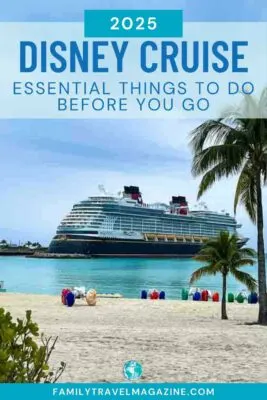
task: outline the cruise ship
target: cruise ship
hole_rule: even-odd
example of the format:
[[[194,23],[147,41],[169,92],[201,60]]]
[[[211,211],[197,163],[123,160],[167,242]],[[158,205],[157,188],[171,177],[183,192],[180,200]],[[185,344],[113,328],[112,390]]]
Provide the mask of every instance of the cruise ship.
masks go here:
[[[224,212],[213,212],[206,209],[190,210],[185,196],[173,196],[169,204],[160,203],[148,204],[144,203],[139,188],[135,186],[125,186],[122,194],[117,196],[105,195],[90,197],[74,205],[71,211],[62,221],[58,227],[55,237],[51,241],[49,248],[49,253],[74,254],[82,254],[94,257],[192,257],[199,251],[204,242],[210,238],[217,236],[220,231],[228,231],[232,233],[237,233],[237,229],[241,227],[232,216]],[[240,237],[240,247],[249,239]]]

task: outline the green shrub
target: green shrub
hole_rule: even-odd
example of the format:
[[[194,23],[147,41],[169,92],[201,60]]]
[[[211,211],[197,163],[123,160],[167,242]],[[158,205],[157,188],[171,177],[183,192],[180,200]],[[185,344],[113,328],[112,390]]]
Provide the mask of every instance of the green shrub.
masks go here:
[[[50,370],[48,363],[58,338],[53,341],[51,337],[47,338],[41,334],[40,336],[38,325],[31,320],[31,310],[26,311],[26,320],[17,319],[17,322],[13,322],[11,314],[0,307],[0,383],[55,383],[64,372],[66,364],[61,362],[60,367],[55,371]],[[39,344],[34,340],[37,340],[41,343]]]

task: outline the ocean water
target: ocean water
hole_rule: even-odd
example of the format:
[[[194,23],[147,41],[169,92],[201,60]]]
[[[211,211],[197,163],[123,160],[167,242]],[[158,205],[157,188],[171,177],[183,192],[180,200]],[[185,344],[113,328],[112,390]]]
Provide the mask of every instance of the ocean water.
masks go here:
[[[59,294],[64,287],[75,286],[84,286],[88,289],[94,288],[101,293],[119,293],[128,298],[138,298],[142,289],[152,289],[165,290],[167,299],[175,299],[180,298],[182,288],[189,288],[189,280],[191,275],[201,264],[191,259],[112,259],[78,259],[74,260],[40,259],[34,259],[23,257],[0,257],[0,280],[4,280],[6,289],[10,292],[45,294]],[[221,292],[221,275],[203,278],[194,285],[200,288]],[[236,292],[244,288],[243,284],[237,283],[233,277],[228,278],[228,291]],[[256,266],[242,269],[256,277]]]

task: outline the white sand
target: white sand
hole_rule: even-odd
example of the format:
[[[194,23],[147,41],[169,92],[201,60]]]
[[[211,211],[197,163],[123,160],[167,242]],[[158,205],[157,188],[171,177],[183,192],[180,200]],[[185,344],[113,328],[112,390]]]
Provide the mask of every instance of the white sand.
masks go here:
[[[23,316],[26,309],[32,309],[34,320],[39,323],[41,329],[46,335],[59,336],[59,340],[51,363],[67,362],[67,368],[61,380],[67,382],[120,382],[124,381],[122,370],[124,362],[131,359],[141,362],[144,370],[142,381],[161,382],[193,382],[198,381],[207,382],[220,381],[225,382],[256,381],[267,382],[267,328],[256,325],[248,325],[244,323],[256,321],[258,306],[243,304],[228,304],[229,321],[220,321],[220,303],[203,303],[175,301],[155,301],[116,299],[100,299],[96,307],[88,307],[82,299],[72,308],[63,307],[58,296],[0,294],[0,306],[10,310],[14,316]]]

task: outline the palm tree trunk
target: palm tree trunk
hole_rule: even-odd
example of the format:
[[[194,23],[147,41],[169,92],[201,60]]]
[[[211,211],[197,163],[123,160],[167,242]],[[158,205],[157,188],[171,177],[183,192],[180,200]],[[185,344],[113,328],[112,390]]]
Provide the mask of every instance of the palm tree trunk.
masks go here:
[[[257,239],[258,261],[258,278],[259,300],[259,310],[258,323],[263,325],[267,325],[267,304],[266,283],[266,279],[265,256],[264,242],[263,231],[263,213],[262,200],[261,177],[258,173],[256,185],[257,193],[257,233],[258,237]]]
[[[225,320],[229,319],[228,318],[226,310],[226,289],[227,287],[226,282],[227,274],[223,273],[223,283],[222,294],[221,311],[221,319]]]

